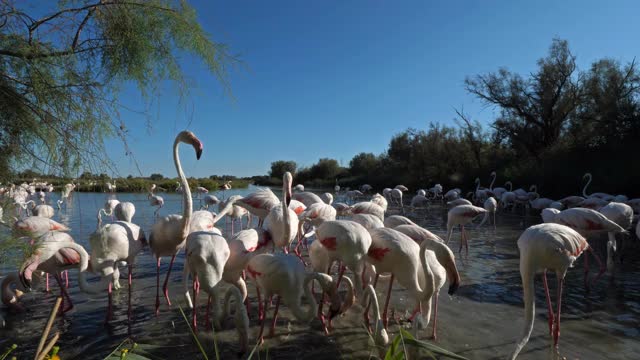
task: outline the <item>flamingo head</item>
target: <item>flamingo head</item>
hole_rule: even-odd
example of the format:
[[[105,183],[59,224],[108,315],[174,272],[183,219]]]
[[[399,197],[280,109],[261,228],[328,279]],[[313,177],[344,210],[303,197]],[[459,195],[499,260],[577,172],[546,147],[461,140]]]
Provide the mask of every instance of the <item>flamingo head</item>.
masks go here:
[[[490,174],[490,176],[496,176],[497,175],[496,171],[492,171]]]
[[[178,137],[181,141],[191,145],[193,146],[196,152],[196,158],[199,160],[202,154],[203,149],[203,145],[201,141],[197,138],[193,132],[189,131],[182,131],[178,136]]]
[[[583,175],[583,179],[590,178],[592,177],[592,174],[588,172]]]

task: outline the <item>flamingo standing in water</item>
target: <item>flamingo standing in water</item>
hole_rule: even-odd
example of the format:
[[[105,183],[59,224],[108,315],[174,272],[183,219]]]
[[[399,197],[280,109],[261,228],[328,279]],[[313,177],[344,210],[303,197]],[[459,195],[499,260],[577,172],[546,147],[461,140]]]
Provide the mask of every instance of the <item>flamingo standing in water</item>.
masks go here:
[[[35,249],[33,254],[24,261],[19,272],[20,279],[25,288],[30,289],[34,271],[43,271],[48,274],[53,274],[59,285],[62,299],[66,299],[68,303],[66,307],[63,302],[59,313],[65,313],[73,308],[71,300],[61,279],[61,272],[76,267],[80,268],[81,273],[86,270],[88,262],[88,254],[81,245],[75,243],[70,235],[64,232],[53,231],[43,234],[35,244]]]
[[[161,196],[154,194],[154,190],[156,189],[156,184],[152,184],[149,193],[147,197],[151,206],[154,206],[158,208],[154,211],[154,217],[158,216],[158,213],[160,210],[164,205],[164,200]]]
[[[515,359],[528,341],[533,329],[535,314],[535,302],[534,277],[536,273],[542,271],[548,309],[549,332],[553,337],[555,346],[557,348],[560,331],[560,318],[562,290],[566,273],[580,255],[586,250],[590,250],[589,245],[584,237],[568,226],[550,223],[546,223],[529,227],[520,237],[517,242],[520,253],[520,271],[524,292],[523,297],[525,308],[525,314],[524,331],[510,359]],[[557,278],[557,312],[554,317],[550,298],[546,275],[546,270],[555,270]]]
[[[177,136],[173,145],[173,154],[174,162],[183,190],[183,215],[173,214],[159,219],[153,226],[149,238],[149,244],[151,251],[157,258],[157,285],[156,304],[156,316],[159,312],[160,303],[159,298],[160,260],[162,256],[172,256],[171,260],[164,284],[163,289],[164,295],[169,305],[171,305],[168,292],[168,283],[169,277],[176,255],[184,246],[189,230],[190,219],[192,214],[193,206],[191,194],[188,182],[184,174],[180,163],[178,146],[181,142],[191,145],[195,150],[197,160],[202,154],[203,146],[199,139],[190,131],[182,131]]]
[[[286,172],[283,176],[283,198],[281,203],[271,208],[269,213],[266,218],[264,223],[266,230],[269,234],[275,246],[282,249],[286,253],[288,253],[289,247],[296,236],[298,227],[298,218],[296,213],[288,207],[290,201],[292,196],[292,176],[290,172]]]
[[[350,207],[350,212],[353,214],[369,214],[377,216],[384,222],[384,215],[385,211],[381,206],[373,202],[359,202]]]
[[[258,227],[262,226],[265,219],[273,207],[280,203],[280,201],[276,195],[268,188],[261,188],[254,192],[236,201],[235,204],[248,210],[254,216],[258,217]]]
[[[496,226],[496,220],[497,202],[494,197],[490,197],[484,202],[483,206],[486,211],[482,220],[477,227],[481,227],[489,218],[490,217],[492,217],[494,230],[495,230]]]
[[[387,199],[383,196],[377,193],[373,195],[370,201],[380,206],[383,210],[385,212],[387,211],[388,205]]]
[[[307,273],[303,264],[298,258],[288,254],[277,253],[279,254],[261,254],[254,257],[249,261],[246,269],[249,277],[255,281],[258,296],[259,308],[259,319],[261,323],[261,327],[258,337],[258,342],[262,344],[265,319],[269,304],[269,298],[274,295],[278,295],[272,323],[269,334],[269,338],[274,335],[279,307],[281,299],[290,308],[293,314],[299,321],[308,322],[313,319],[316,309],[316,303],[310,285],[313,280],[318,280],[323,290],[331,295],[330,317],[333,317],[347,310],[353,299],[353,287],[348,288],[348,299],[344,303],[338,294],[336,282],[328,275],[316,272]],[[304,295],[310,305],[306,312],[301,305],[301,300]],[[261,300],[264,295],[264,308]],[[345,281],[350,284],[349,280]]]
[[[483,208],[477,207],[473,205],[460,205],[450,209],[448,213],[447,230],[447,239],[446,243],[448,244],[451,238],[454,226],[460,225],[461,229],[461,239],[459,252],[462,252],[463,244],[466,248],[467,256],[468,254],[468,238],[464,226],[472,222],[475,217],[488,211]]]

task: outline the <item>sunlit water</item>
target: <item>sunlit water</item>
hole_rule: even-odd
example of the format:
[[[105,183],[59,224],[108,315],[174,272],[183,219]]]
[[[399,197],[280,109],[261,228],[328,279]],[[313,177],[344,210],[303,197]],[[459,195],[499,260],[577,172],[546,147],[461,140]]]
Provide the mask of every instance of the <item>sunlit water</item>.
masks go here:
[[[438,309],[438,345],[472,359],[504,359],[511,353],[523,327],[522,293],[518,264],[517,238],[526,227],[539,221],[536,216],[525,217],[509,214],[498,214],[497,231],[490,226],[470,231],[470,254],[458,257],[459,232],[455,230],[451,245],[455,253],[462,280],[458,292],[451,297],[442,292]],[[563,294],[561,335],[558,355],[570,359],[637,359],[640,352],[640,265],[637,241],[626,238],[624,249],[624,263],[616,263],[615,278],[606,273],[588,293],[583,286],[583,258],[578,259],[575,268],[568,271]],[[133,311],[132,336],[136,342],[157,346],[150,351],[159,359],[188,359],[201,357],[177,306],[184,306],[182,278],[183,253],[179,255],[172,271],[170,293],[174,304],[171,308],[162,299],[160,316],[154,316],[155,293],[155,260],[146,248],[137,258],[133,278]],[[126,267],[121,272],[123,289],[114,293],[114,319],[105,326],[106,294],[90,296],[79,292],[75,270],[70,272],[71,282],[69,293],[74,302],[74,309],[56,320],[53,330],[61,333],[60,343],[62,359],[102,359],[127,337],[127,304]],[[368,343],[368,336],[362,325],[362,308],[356,304],[342,317],[335,319],[333,332],[328,336],[324,336],[316,319],[308,325],[296,321],[286,307],[282,305],[275,338],[267,340],[260,351],[261,358],[286,359],[307,358],[366,358],[379,355]],[[45,294],[42,287],[24,296],[22,302],[29,308],[28,312],[17,314],[3,313],[8,326],[0,331],[0,351],[14,342],[20,346],[16,354],[19,359],[32,357],[58,290],[52,277],[50,294]],[[74,193],[72,201],[53,218],[68,225],[75,240],[87,248],[89,234],[96,229],[96,212],[110,195],[99,193]],[[551,349],[552,341],[548,333],[544,293],[540,279],[536,277],[537,311],[535,327],[529,342],[521,354],[520,359],[544,359],[558,356]],[[153,220],[154,208],[149,205],[145,194],[119,194],[115,197],[121,201],[132,201],[136,206],[135,223],[140,224],[148,236]],[[435,205],[426,212],[408,214],[416,221],[435,233],[445,237],[446,211]],[[229,319],[216,334],[222,358],[236,358],[238,348],[233,322]],[[396,283],[393,291],[391,307],[399,320],[414,306],[406,292]],[[258,332],[257,307],[254,286],[250,283],[251,315],[250,343],[254,343]],[[162,193],[166,203],[160,214],[181,213],[181,195]],[[214,357],[212,333],[201,328],[200,339],[210,356]],[[388,282],[380,281],[377,289],[382,307]],[[235,194],[244,195],[255,189],[227,190],[225,197]],[[555,275],[549,274],[552,300],[555,305]],[[604,251],[604,241],[598,239],[592,244],[601,255]],[[391,337],[398,333],[398,326],[394,320],[390,320]],[[431,325],[419,334],[423,340],[431,335]],[[169,258],[162,261],[162,277],[166,272]],[[592,261],[591,277],[598,272]],[[12,270],[4,266],[0,270],[3,274]],[[201,306],[200,319],[204,319],[204,310]],[[207,300],[201,295],[200,306]],[[272,310],[266,318],[271,320]],[[200,203],[196,198],[194,208]]]

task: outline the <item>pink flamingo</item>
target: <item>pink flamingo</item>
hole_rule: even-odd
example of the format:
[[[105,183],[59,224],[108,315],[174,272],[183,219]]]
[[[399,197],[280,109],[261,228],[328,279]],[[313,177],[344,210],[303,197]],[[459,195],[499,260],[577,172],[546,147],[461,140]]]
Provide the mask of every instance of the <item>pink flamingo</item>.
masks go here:
[[[199,139],[190,131],[182,131],[177,136],[173,145],[173,153],[174,163],[181,183],[183,199],[183,215],[173,214],[159,219],[153,226],[149,238],[149,244],[151,251],[157,258],[157,292],[155,308],[158,315],[160,306],[159,295],[160,262],[161,256],[172,256],[171,261],[168,269],[163,288],[164,295],[169,305],[171,305],[168,292],[168,282],[170,273],[177,253],[184,247],[187,236],[189,232],[189,226],[193,205],[188,182],[182,170],[179,158],[179,153],[178,146],[181,142],[192,145],[195,150],[197,160],[202,154],[203,146]]]
[[[286,172],[283,176],[283,198],[281,203],[272,207],[264,222],[265,227],[276,247],[281,248],[288,254],[289,246],[296,236],[298,225],[298,218],[295,212],[288,207],[292,194],[291,186],[292,184],[292,176],[290,172]]]
[[[523,334],[518,342],[514,351],[510,358],[515,359],[528,341],[533,328],[535,312],[535,302],[534,279],[535,273],[542,271],[548,309],[549,332],[553,335],[554,344],[557,348],[560,331],[560,318],[562,290],[565,276],[567,271],[584,251],[590,248],[585,238],[577,232],[569,227],[557,224],[546,223],[529,227],[520,237],[517,242],[520,253],[520,271],[524,292],[523,297],[525,308],[525,322]],[[546,270],[555,270],[558,282],[557,291],[557,312],[554,316],[551,304],[546,275]]]
[[[258,227],[262,226],[265,219],[273,207],[280,203],[280,201],[274,193],[269,188],[259,189],[255,192],[248,195],[237,201],[235,204],[246,209],[254,216],[258,217]]]
[[[446,244],[448,244],[451,238],[454,226],[460,225],[461,229],[461,239],[459,252],[462,252],[463,243],[466,248],[467,256],[468,254],[468,238],[464,226],[472,222],[475,217],[488,211],[483,208],[477,207],[473,205],[460,205],[450,209],[448,213],[447,230],[448,231]]]
[[[384,215],[385,211],[381,206],[373,202],[360,202],[351,206],[351,210],[350,210],[352,214],[371,214],[377,216],[384,221]]]

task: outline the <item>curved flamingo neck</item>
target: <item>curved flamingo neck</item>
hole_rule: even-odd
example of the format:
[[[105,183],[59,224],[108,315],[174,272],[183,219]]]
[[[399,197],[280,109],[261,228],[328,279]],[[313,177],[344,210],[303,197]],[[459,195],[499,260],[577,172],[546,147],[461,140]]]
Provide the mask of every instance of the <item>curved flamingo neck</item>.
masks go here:
[[[516,345],[516,348],[510,358],[512,360],[516,358],[519,353],[528,341],[532,332],[533,328],[535,312],[534,283],[534,271],[531,269],[527,269],[525,274],[521,274],[523,286],[523,298],[525,306],[525,319],[523,333],[519,341]]]
[[[290,214],[287,201],[288,197],[290,194],[288,193],[291,186],[291,182],[290,184],[289,179],[290,178],[285,175],[283,179],[282,209],[283,213],[283,239],[282,239],[286,246],[289,246],[289,241],[291,237],[291,221]]]
[[[480,189],[480,181],[481,180],[477,179],[477,183],[476,192]]]
[[[489,190],[493,190],[493,186],[495,182],[497,176],[494,172],[492,175],[493,178],[490,184],[489,189]]]
[[[427,242],[423,241],[420,245],[420,250],[419,254],[420,256],[420,260],[424,274],[426,283],[424,288],[420,289],[419,293],[422,300],[429,300],[433,294],[435,290],[435,281],[426,257],[427,246]]]
[[[588,180],[583,189],[583,196],[586,198],[590,197],[589,196],[586,192],[586,191],[592,180],[592,175],[589,173],[585,176],[588,177]]]
[[[191,193],[188,182],[183,172],[180,161],[179,156],[179,144],[182,140],[178,136],[174,142],[173,151],[174,163],[182,186],[183,200],[183,216],[181,220],[182,224],[182,229],[183,237],[186,238],[188,231],[191,214],[193,210],[193,205],[191,195]]]

